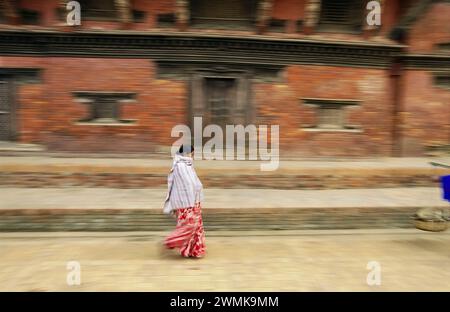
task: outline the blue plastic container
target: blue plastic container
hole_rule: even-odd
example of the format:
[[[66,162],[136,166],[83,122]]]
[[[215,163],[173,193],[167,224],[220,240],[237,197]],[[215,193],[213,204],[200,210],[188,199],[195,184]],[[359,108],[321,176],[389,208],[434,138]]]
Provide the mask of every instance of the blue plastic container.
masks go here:
[[[445,175],[447,176],[441,176],[441,181],[443,192],[443,198],[448,201],[450,201],[450,175]]]

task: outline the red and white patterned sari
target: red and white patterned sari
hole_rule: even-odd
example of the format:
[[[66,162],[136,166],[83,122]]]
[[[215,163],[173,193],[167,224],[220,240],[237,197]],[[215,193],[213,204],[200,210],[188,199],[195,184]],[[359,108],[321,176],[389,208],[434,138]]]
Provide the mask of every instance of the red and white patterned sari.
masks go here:
[[[184,208],[180,208],[176,210],[177,224],[176,228],[165,240],[166,247],[170,249],[176,248],[180,248],[180,254],[184,257],[194,257],[198,258],[204,256],[206,248],[205,243],[205,236],[203,226],[200,203],[197,203],[194,207]]]

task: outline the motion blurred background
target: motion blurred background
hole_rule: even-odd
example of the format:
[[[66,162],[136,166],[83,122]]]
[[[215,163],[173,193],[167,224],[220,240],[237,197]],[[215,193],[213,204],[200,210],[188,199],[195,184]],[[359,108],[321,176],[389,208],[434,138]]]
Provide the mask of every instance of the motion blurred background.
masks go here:
[[[415,229],[412,217],[420,208],[446,209],[449,203],[443,200],[438,177],[450,173],[448,168],[430,166],[429,161],[450,165],[450,1],[440,0],[386,0],[374,1],[352,0],[80,0],[80,25],[72,25],[67,0],[0,0],[0,245],[0,290],[19,290],[371,290],[365,279],[367,261],[379,260],[389,274],[381,290],[449,290],[449,236],[445,232],[428,235]],[[182,124],[191,125],[194,116],[203,116],[203,125],[280,125],[280,169],[262,173],[259,161],[197,160],[196,169],[205,187],[204,222],[210,237],[209,254],[202,266],[157,258],[156,243],[173,225],[174,221],[161,213],[171,159],[172,127]],[[77,289],[66,285],[66,261],[79,259],[87,272]],[[162,270],[152,273],[143,268],[157,264]],[[346,245],[356,233],[366,238]],[[426,270],[430,274],[410,276],[416,270]],[[194,276],[200,280],[194,285],[188,281]],[[122,267],[118,272],[111,269],[115,263]]]

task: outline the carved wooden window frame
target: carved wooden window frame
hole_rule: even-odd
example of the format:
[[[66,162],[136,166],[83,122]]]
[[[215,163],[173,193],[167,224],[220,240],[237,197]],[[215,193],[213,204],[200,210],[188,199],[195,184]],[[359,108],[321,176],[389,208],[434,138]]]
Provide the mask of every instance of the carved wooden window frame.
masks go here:
[[[112,8],[108,9],[100,10],[95,10],[89,7],[89,3],[92,3],[92,1],[86,0],[80,0],[81,10],[81,16],[82,20],[101,21],[118,21],[119,19],[119,14],[118,9],[114,0],[104,0],[111,2],[111,4]],[[99,11],[102,11],[108,13],[106,14],[100,14]]]
[[[304,105],[311,107],[314,109],[316,116],[316,123],[312,125],[306,125],[301,129],[308,131],[319,131],[342,132],[361,132],[362,130],[359,125],[353,125],[348,123],[346,113],[346,108],[352,106],[357,106],[361,105],[361,101],[352,99],[332,99],[310,98],[303,98],[302,101]],[[338,124],[333,126],[327,125],[320,120],[326,119],[325,110],[334,110],[338,111],[340,115],[335,119],[340,119]]]
[[[446,90],[450,90],[450,71],[437,71],[433,72],[433,85],[437,87],[442,88]]]
[[[239,19],[241,22],[238,23],[234,20],[227,21],[227,18],[201,16],[196,15],[195,1],[201,1],[208,2],[208,0],[189,0],[188,3],[188,9],[190,13],[190,27],[197,28],[208,28],[231,29],[251,29],[256,27],[259,0],[250,0],[254,3],[248,5],[253,6],[252,11],[248,17]],[[203,21],[200,20],[203,19]]]
[[[91,125],[134,125],[137,121],[134,119],[126,119],[120,118],[121,112],[120,113],[121,106],[127,103],[135,102],[136,93],[132,92],[114,92],[92,91],[74,91],[73,94],[77,102],[85,104],[89,106],[89,113],[86,117],[76,121],[76,124]],[[99,113],[102,113],[102,109],[101,105],[111,105],[113,112],[113,116],[98,116]]]
[[[320,12],[318,13],[319,21],[318,19],[317,30],[319,32],[333,32],[344,33],[361,34],[363,30],[364,17],[365,9],[365,1],[353,0],[348,0],[353,2],[352,4],[348,5],[339,1],[333,0],[322,0],[321,3]],[[327,19],[329,16],[330,12],[326,10],[330,3],[333,5],[340,5],[348,10],[349,20],[350,21],[354,22],[347,25],[344,23]],[[359,1],[361,6],[362,7],[356,7]],[[335,12],[331,12],[331,15],[336,14]]]

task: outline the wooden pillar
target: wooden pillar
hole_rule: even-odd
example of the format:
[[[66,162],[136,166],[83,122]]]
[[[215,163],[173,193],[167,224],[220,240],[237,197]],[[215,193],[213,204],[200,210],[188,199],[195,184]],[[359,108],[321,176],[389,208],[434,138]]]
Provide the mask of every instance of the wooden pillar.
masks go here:
[[[304,33],[308,35],[314,33],[318,23],[319,23],[321,7],[321,0],[306,0],[305,13]]]
[[[391,155],[394,157],[403,157],[403,145],[404,123],[403,117],[404,115],[404,110],[402,98],[403,94],[403,69],[401,64],[399,60],[395,60],[390,69],[390,84],[392,107],[392,146]]]
[[[190,16],[189,0],[176,0],[176,22],[178,30],[182,31],[186,31],[189,26]]]
[[[126,29],[130,27],[132,23],[132,14],[131,5],[129,0],[115,0],[115,6],[118,14],[118,18],[124,28]]]
[[[258,34],[262,34],[266,31],[268,23],[271,18],[272,14],[273,4],[274,0],[262,0],[258,3],[257,16],[256,18],[257,22],[257,30]]]

